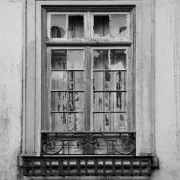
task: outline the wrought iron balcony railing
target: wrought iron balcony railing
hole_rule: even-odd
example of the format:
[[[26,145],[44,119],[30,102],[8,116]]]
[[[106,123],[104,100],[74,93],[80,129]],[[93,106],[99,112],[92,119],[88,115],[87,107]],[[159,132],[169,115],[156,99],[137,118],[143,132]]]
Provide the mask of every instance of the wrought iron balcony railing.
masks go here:
[[[75,154],[88,155],[102,154],[121,155],[135,155],[135,149],[136,145],[135,141],[136,137],[135,136],[135,132],[64,132],[48,133],[43,132],[41,135],[41,151],[42,155],[71,155]]]
[[[22,156],[23,175],[28,176],[46,176],[44,177],[55,176],[96,176],[150,176],[152,172],[152,168],[154,167],[153,160],[153,155],[148,155],[136,156],[136,137],[135,132],[41,132],[41,156]]]

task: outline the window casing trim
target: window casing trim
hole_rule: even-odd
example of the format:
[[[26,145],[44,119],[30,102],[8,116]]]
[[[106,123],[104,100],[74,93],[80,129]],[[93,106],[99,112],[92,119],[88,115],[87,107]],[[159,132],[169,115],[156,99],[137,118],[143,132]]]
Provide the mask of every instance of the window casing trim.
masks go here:
[[[54,2],[46,1],[27,0],[26,19],[27,19],[26,30],[26,45],[25,49],[26,55],[26,64],[24,64],[25,78],[24,76],[25,83],[23,89],[25,93],[23,99],[24,109],[23,107],[24,115],[23,120],[24,126],[23,133],[22,154],[31,155],[40,155],[40,143],[41,115],[41,74],[42,72],[40,59],[42,55],[41,52],[41,44],[43,40],[41,37],[41,16],[44,10],[42,7],[53,5],[101,5],[102,3],[105,5],[119,5],[128,4],[136,6],[136,23],[136,32],[134,33],[136,36],[136,67],[135,86],[136,95],[135,99],[136,105],[135,113],[137,138],[137,155],[143,152],[154,152],[154,129],[154,93],[153,95],[154,87],[154,52],[153,48],[154,30],[154,0],[147,0],[145,7],[141,0],[127,1],[96,1],[98,2],[90,1],[52,1]],[[148,16],[150,19],[148,23],[147,22]],[[47,17],[43,17],[44,22]]]

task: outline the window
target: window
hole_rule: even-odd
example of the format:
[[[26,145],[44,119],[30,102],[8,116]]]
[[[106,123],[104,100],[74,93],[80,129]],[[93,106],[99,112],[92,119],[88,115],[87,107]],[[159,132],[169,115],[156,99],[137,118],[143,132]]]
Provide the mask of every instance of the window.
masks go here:
[[[134,109],[134,87],[133,46],[134,38],[132,33],[133,31],[132,15],[130,19],[130,12],[94,12],[89,11],[81,13],[73,12],[47,12],[47,31],[48,43],[46,48],[47,54],[44,65],[45,73],[45,80],[42,84],[42,87],[47,87],[47,91],[42,94],[47,103],[43,103],[42,110],[47,109],[42,120],[42,133],[47,136],[47,139],[43,138],[42,154],[88,154],[84,149],[89,148],[93,149],[89,154],[135,154],[135,118],[133,117]],[[74,143],[83,138],[90,136],[86,144],[75,146]],[[126,138],[126,142],[129,147],[123,148],[122,139],[116,141],[119,134],[124,138]],[[50,139],[54,139],[54,148],[49,148]],[[96,139],[98,144],[91,143],[91,138]],[[70,143],[70,136],[76,136],[76,138]],[[62,140],[61,146],[55,139]],[[63,137],[65,133],[69,134],[68,138]],[[105,138],[102,144],[102,135]],[[57,132],[58,137],[52,133]],[[111,137],[107,136],[110,132]]]
[[[153,53],[152,49],[153,31],[153,17],[150,10],[145,13],[145,8],[154,9],[151,5],[144,6],[136,1],[127,1],[126,5],[121,1],[103,1],[103,5],[99,2],[88,1],[84,2],[68,1],[35,1],[26,5],[33,10],[27,10],[27,53],[26,72],[24,88],[25,89],[24,100],[24,134],[23,149],[24,157],[24,174],[29,176],[36,175],[42,175],[43,170],[47,176],[54,175],[76,175],[102,175],[102,173],[112,175],[135,175],[139,176],[151,174],[152,156],[139,156],[141,152],[145,153],[154,152],[153,147],[153,96],[150,92],[153,88]],[[130,164],[126,170],[118,171],[118,166],[124,167],[124,164]],[[57,165],[63,169],[63,174],[56,167]],[[138,163],[137,170],[132,165]],[[107,168],[109,162],[112,168]],[[37,156],[28,157],[33,154]],[[95,167],[93,171],[91,166]],[[143,17],[147,17],[146,21]]]

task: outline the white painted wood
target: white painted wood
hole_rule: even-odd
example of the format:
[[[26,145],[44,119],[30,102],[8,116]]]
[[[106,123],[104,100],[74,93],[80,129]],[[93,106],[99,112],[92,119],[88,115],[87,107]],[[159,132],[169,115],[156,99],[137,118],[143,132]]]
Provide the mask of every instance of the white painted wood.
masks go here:
[[[27,33],[26,28],[27,30],[26,24],[27,20],[27,16],[26,11],[27,13],[26,5],[26,1],[24,1],[23,4],[23,25],[24,23],[23,30],[23,54],[22,69],[23,73],[22,71],[22,80],[23,78],[22,83],[22,124],[23,122],[22,127],[22,154],[25,154],[26,146],[26,135],[25,131],[26,127],[26,117],[25,119],[26,115],[26,88],[25,90],[26,84],[26,51]]]
[[[146,0],[140,5],[136,7],[136,30],[137,34],[136,39],[136,122],[137,144],[137,154],[144,153],[150,153],[154,152],[154,87],[155,89],[154,82],[154,67],[155,69],[154,62],[154,0]]]
[[[88,1],[80,0],[82,1],[70,0],[65,1],[57,0],[52,1],[46,0],[36,0],[37,2],[38,3],[44,5],[42,4],[47,5],[103,5],[101,4],[106,5],[137,5],[137,4],[142,2],[142,0],[114,0],[110,1],[98,0],[86,0]]]
[[[35,56],[35,7],[35,1],[33,0],[27,0],[27,18],[26,29],[27,33],[26,34],[26,63],[25,68],[26,72],[25,85],[25,94],[26,94],[24,99],[25,103],[25,117],[24,115],[25,121],[25,152],[23,153],[33,154],[35,151],[35,135],[34,137],[35,131]]]
[[[42,120],[41,111],[41,102],[42,104],[41,97],[42,92],[41,87],[41,81],[42,75],[41,76],[42,69],[41,67],[42,61],[41,53],[42,55],[41,46],[41,20],[42,22],[41,16],[42,12],[40,7],[36,7],[36,25],[35,23],[36,28],[35,37],[36,37],[35,41],[36,45],[35,43],[36,50],[35,53],[35,79],[35,91],[36,89],[35,98],[35,125],[34,129],[35,149],[35,153],[38,155],[40,155],[41,143],[40,133],[39,133],[41,129],[41,118]]]

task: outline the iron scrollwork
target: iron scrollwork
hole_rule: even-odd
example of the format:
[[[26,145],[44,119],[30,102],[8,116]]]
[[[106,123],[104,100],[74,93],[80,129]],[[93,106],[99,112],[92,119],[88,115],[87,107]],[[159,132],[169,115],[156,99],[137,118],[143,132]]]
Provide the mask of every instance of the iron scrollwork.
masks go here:
[[[129,155],[135,155],[135,146],[136,148],[135,141],[136,137],[134,132],[104,132],[100,133],[96,132],[79,132],[69,133],[71,132],[63,133],[60,132],[56,133],[42,133],[41,138],[41,149],[42,155],[59,155],[78,154],[85,155],[104,154],[108,154]]]

